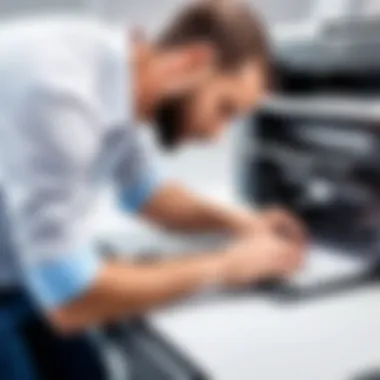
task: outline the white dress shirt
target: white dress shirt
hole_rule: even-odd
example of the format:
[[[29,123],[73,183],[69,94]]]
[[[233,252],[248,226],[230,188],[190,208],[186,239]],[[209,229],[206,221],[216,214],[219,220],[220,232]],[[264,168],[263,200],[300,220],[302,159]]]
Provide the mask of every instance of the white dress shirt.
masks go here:
[[[107,180],[114,180],[123,207],[130,211],[138,211],[161,184],[152,161],[140,140],[139,131],[133,120],[133,75],[130,65],[130,51],[127,31],[116,31],[96,20],[68,18],[23,20],[6,24],[0,28],[0,188],[2,195],[0,201],[0,289],[11,286],[25,287],[41,307],[50,309],[59,306],[82,294],[95,280],[102,262],[88,238],[85,229],[86,219],[95,201],[100,184]]]

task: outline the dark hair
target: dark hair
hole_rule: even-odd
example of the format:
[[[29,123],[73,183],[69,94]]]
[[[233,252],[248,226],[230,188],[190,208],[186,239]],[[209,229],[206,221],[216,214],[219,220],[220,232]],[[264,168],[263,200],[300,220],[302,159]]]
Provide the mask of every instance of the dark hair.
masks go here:
[[[159,38],[158,42],[161,47],[168,48],[178,47],[188,44],[199,42],[206,42],[212,44],[216,50],[218,63],[222,69],[232,69],[244,62],[248,60],[259,59],[268,66],[270,60],[269,43],[266,35],[264,26],[259,18],[249,5],[244,2],[229,0],[206,0],[202,1],[198,1],[184,9],[174,20]]]

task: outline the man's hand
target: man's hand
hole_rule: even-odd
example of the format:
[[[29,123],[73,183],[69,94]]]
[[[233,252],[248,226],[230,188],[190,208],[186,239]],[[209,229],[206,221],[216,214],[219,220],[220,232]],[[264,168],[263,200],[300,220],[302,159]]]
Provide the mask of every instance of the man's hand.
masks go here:
[[[274,207],[269,207],[255,212],[248,210],[244,210],[245,219],[242,219],[242,223],[236,231],[237,235],[249,235],[263,228],[264,226],[281,231],[290,229],[291,233],[299,234],[306,237],[306,229],[301,220],[292,213],[284,208]]]
[[[235,286],[250,284],[261,280],[283,278],[292,275],[295,271],[301,267],[306,247],[306,235],[300,224],[292,217],[281,214],[268,214],[265,217],[269,220],[263,221],[258,224],[255,232],[242,238],[228,249],[224,257],[225,261],[225,284]]]
[[[258,219],[257,226],[260,231],[260,226],[265,229],[266,228],[280,236],[295,241],[302,245],[306,245],[308,239],[307,230],[305,226],[300,219],[290,212],[284,209],[278,208],[269,208],[258,214]]]

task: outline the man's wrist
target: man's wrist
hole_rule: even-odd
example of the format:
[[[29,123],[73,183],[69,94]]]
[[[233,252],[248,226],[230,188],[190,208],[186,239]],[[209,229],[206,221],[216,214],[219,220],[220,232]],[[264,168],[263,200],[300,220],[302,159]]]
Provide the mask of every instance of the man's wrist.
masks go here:
[[[226,252],[215,252],[209,254],[202,259],[200,270],[201,282],[200,286],[202,291],[218,288],[223,286],[226,284],[227,272],[227,267]]]
[[[232,228],[232,232],[238,235],[250,234],[255,231],[259,223],[259,215],[243,210],[238,210],[234,215],[231,222]]]

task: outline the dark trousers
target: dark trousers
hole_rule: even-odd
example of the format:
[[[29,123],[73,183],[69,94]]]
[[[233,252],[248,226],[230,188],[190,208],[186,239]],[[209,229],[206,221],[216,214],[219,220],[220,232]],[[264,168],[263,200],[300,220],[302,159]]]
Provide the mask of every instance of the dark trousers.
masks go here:
[[[52,331],[41,317],[40,313],[35,311],[29,302],[28,297],[18,290],[6,291],[0,289],[0,380],[106,380],[101,353],[102,347],[94,341],[92,336],[86,334],[66,339],[57,335]],[[0,185],[0,259],[0,265],[7,265],[6,257],[17,257],[12,255],[13,249],[9,219],[6,212],[6,203],[3,198]]]
[[[101,349],[91,335],[85,334],[68,338],[64,338],[56,334],[31,306],[26,297],[17,291],[0,294],[0,380],[106,380],[106,370],[101,358]]]

